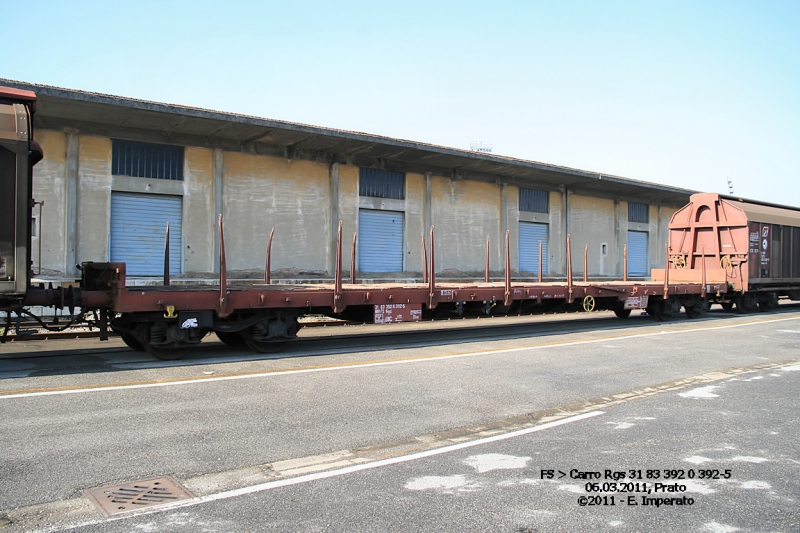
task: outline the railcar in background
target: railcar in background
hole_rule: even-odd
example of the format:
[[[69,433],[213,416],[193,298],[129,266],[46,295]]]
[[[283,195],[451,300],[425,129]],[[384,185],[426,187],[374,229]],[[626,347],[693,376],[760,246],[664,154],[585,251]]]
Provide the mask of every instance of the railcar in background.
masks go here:
[[[691,196],[690,203],[674,214],[669,225],[669,276],[673,281],[688,282],[701,281],[703,270],[708,279],[724,282],[728,289],[724,294],[710,296],[710,301],[718,303],[727,310],[736,309],[740,314],[758,308],[765,310],[775,306],[780,298],[800,300],[800,208],[783,206],[711,193],[699,193]],[[664,270],[653,270],[653,280],[664,279]]]

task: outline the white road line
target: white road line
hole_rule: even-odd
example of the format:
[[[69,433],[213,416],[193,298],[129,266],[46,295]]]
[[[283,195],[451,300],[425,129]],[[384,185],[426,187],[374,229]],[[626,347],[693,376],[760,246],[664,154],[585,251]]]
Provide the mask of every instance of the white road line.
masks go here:
[[[194,379],[190,378],[177,381],[171,381],[155,383],[144,383],[128,385],[117,385],[61,390],[30,392],[4,395],[0,394],[0,400],[41,396],[48,396],[134,389],[203,384],[211,382],[272,377],[297,374],[347,370],[414,363],[422,363],[442,360],[490,355],[506,354],[520,352],[608,342],[612,340],[621,341],[632,339],[698,332],[706,332],[710,330],[725,329],[765,324],[800,319],[800,317],[791,317],[739,324],[696,328],[682,330],[657,332],[606,337],[581,341],[569,341],[552,344],[456,354],[360,364],[356,363],[345,366],[300,369],[239,375]]]
[[[106,521],[96,521],[92,524],[129,519],[134,517],[194,506],[256,493],[278,488],[346,475],[356,472],[413,461],[482,445],[518,437],[606,414],[604,411],[592,411],[586,413],[503,434],[432,449],[403,456],[386,459],[350,466],[344,468],[305,475],[263,483],[247,487],[225,491],[191,500],[185,500],[150,509],[146,509],[122,516],[112,518]],[[69,526],[72,528],[81,526]],[[84,526],[90,524],[80,524]]]

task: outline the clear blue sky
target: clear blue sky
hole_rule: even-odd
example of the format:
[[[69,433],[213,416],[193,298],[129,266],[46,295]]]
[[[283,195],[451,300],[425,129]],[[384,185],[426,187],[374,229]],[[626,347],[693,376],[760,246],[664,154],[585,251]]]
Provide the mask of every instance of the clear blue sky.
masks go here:
[[[730,177],[737,195],[800,206],[800,1],[637,1],[399,2],[265,1],[127,2],[41,1],[29,4],[0,0],[7,21],[3,26],[4,43],[19,47],[0,56],[0,77],[64,87],[372,133],[468,149],[472,140],[492,144],[494,153],[687,188],[723,192]]]

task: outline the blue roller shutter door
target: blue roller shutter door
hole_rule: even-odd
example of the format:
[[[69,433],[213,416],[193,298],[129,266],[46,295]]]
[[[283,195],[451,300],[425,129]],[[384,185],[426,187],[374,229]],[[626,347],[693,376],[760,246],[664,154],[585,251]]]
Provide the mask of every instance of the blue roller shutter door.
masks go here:
[[[628,231],[628,246],[627,250],[628,258],[628,276],[647,276],[649,272],[648,247],[648,233],[639,231]]]
[[[170,223],[170,274],[181,274],[182,197],[150,194],[112,193],[111,200],[111,216],[110,261],[115,262],[126,262],[127,275],[140,276],[156,276],[163,275],[166,222]]]
[[[542,273],[546,275],[549,271],[549,264],[548,242],[549,228],[547,224],[524,222],[519,222],[519,271],[538,274],[539,266],[539,243],[541,240],[542,246]]]
[[[361,209],[359,213],[358,254],[357,262],[359,271],[366,273],[380,273],[403,272],[403,243],[404,213],[391,211],[365,210]]]

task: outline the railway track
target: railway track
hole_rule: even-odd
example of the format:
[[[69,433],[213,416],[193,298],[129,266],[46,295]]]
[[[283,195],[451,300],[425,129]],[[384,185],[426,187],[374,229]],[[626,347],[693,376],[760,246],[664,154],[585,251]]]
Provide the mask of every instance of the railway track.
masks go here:
[[[55,332],[38,329],[34,321],[23,326],[23,331],[35,329],[37,331],[30,333],[25,333],[20,335],[9,333],[6,338],[8,343],[27,341],[91,339],[99,339],[100,333],[95,329],[82,330],[78,328]],[[361,322],[326,318],[318,319],[314,318],[303,322],[303,329],[312,328],[337,328],[347,326],[364,326],[371,327],[375,325]],[[483,316],[474,316],[470,317],[442,318],[425,319],[413,324],[436,323],[454,323],[484,320],[488,320],[505,317]],[[559,315],[564,316],[576,314],[570,313],[535,314],[523,315],[507,315],[512,317],[517,316],[548,316]],[[782,303],[779,309],[800,309],[800,303]],[[108,334],[110,338],[119,337],[114,331],[109,330]],[[411,325],[406,327],[418,327]],[[593,314],[598,315],[603,312]]]
[[[96,329],[81,329],[80,326],[63,331],[49,331],[41,329],[36,322],[28,322],[23,324],[21,328],[23,333],[19,334],[13,333],[9,333],[6,337],[6,341],[11,343],[25,341],[54,340],[87,339],[100,338],[100,332]],[[304,328],[325,327],[333,327],[351,325],[360,325],[363,323],[344,320],[328,319],[324,320],[316,320],[302,323]],[[108,334],[109,338],[118,337],[118,335],[109,329]]]
[[[1,366],[4,361],[10,361],[13,375],[14,363],[26,362],[35,365],[37,375],[60,374],[66,372],[97,371],[101,368],[112,368],[116,370],[190,366],[276,359],[285,359],[326,356],[362,351],[373,351],[420,348],[453,344],[488,342],[572,333],[613,331],[617,329],[635,327],[647,328],[657,324],[647,315],[635,315],[626,320],[621,320],[609,313],[580,313],[536,316],[486,318],[445,321],[427,321],[422,324],[377,326],[369,325],[309,330],[275,354],[257,354],[242,348],[226,346],[211,335],[184,359],[177,361],[163,361],[154,359],[144,352],[134,352],[122,344],[86,347],[57,342],[35,352],[27,351],[0,355],[0,378],[5,373]],[[708,318],[694,321],[698,323],[734,320],[742,316],[715,309],[709,313]],[[800,311],[800,304],[786,304],[775,310],[772,314],[782,314]],[[685,318],[676,319],[663,325],[686,323]],[[75,343],[94,342],[89,338]]]

